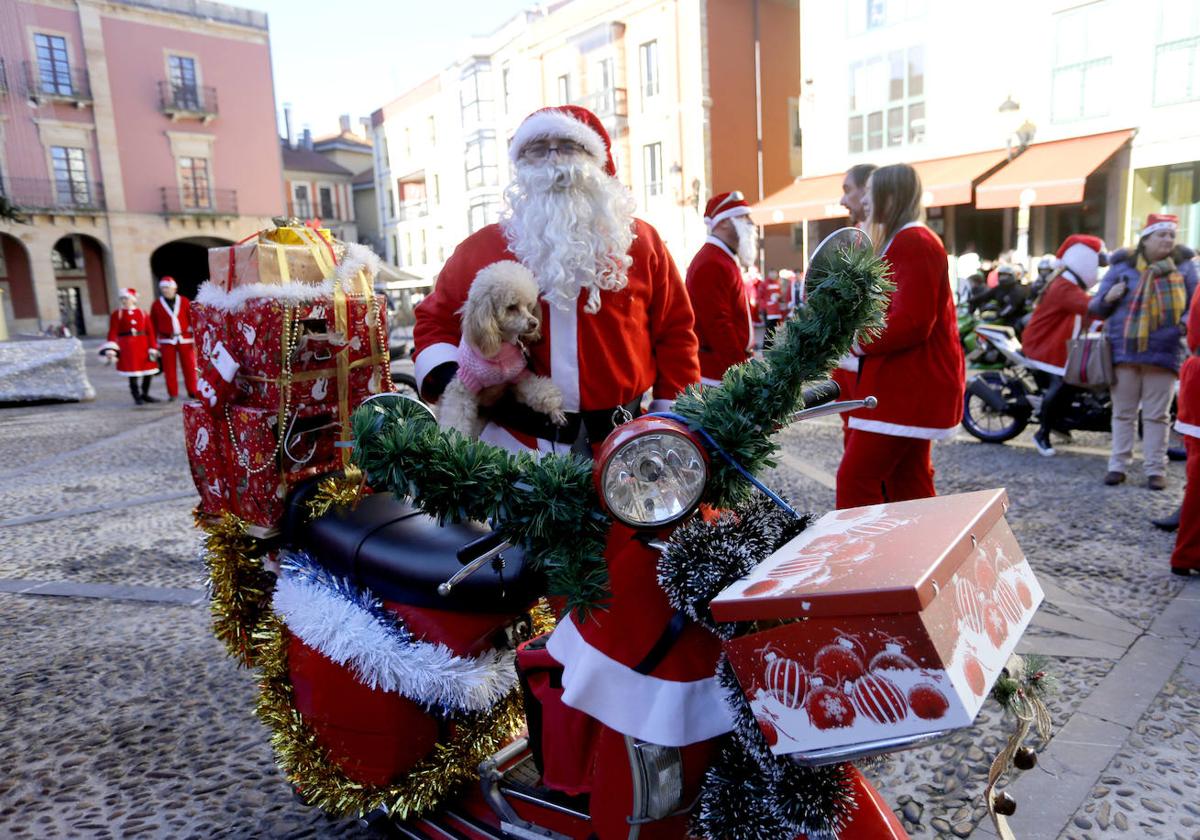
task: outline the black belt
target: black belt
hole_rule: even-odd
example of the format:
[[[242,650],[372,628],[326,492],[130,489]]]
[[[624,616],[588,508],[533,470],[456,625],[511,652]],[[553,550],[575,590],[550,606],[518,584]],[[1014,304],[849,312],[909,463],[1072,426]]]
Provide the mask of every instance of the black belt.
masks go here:
[[[147,334],[142,332],[136,331],[129,332],[117,333],[117,337],[134,337]]]
[[[586,437],[586,441],[595,444],[602,442],[622,420],[622,415],[627,412],[630,417],[637,417],[641,412],[641,396],[637,397],[625,405],[606,409],[566,413],[567,421],[563,426],[554,425],[547,416],[517,401],[511,393],[505,393],[497,403],[487,410],[489,419],[512,430],[538,438],[571,446],[581,439],[581,428]]]

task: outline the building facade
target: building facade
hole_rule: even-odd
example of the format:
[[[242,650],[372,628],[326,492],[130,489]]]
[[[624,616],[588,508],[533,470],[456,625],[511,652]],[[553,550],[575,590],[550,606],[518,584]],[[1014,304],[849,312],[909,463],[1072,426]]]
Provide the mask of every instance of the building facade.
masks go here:
[[[957,0],[853,0],[844,4],[801,0],[803,181],[772,200],[776,218],[795,224],[836,217],[841,173],[856,163],[914,162],[929,187],[960,186],[952,198],[929,196],[930,223],[953,251],[976,250],[987,259],[1014,248],[1022,259],[1054,250],[1068,233],[1098,234],[1112,247],[1130,243],[1148,212],[1176,212],[1181,218],[1181,240],[1200,246],[1200,0],[1016,0],[1003,4],[964,3]],[[773,213],[760,210],[755,217],[769,224]],[[812,236],[830,227],[827,222],[810,230]],[[980,33],[986,33],[987,50],[980,50]],[[822,175],[839,176],[819,185]]]
[[[35,331],[62,323],[76,333],[103,333],[119,287],[135,287],[147,306],[162,275],[176,276],[183,294],[191,294],[207,276],[206,247],[230,243],[263,226],[284,209],[279,145],[276,134],[267,19],[264,14],[205,0],[109,0],[0,0],[0,189],[26,223],[0,223],[0,285],[10,332]]]
[[[511,171],[507,153],[508,141],[522,120],[538,107],[579,104],[595,112],[609,131],[618,176],[637,199],[639,215],[657,227],[682,270],[706,237],[701,213],[709,195],[738,188],[753,200],[790,182],[799,172],[799,8],[797,0],[569,0],[520,14],[492,34],[475,40],[458,60],[374,113],[376,194],[387,259],[431,280],[459,241],[499,217]],[[768,238],[767,264],[791,265],[797,253],[789,236]]]
[[[282,145],[283,174],[287,206],[286,215],[304,220],[319,219],[322,226],[329,229],[334,237],[350,242],[358,242],[358,233],[352,186],[353,173],[347,168],[337,163],[328,155],[316,151],[314,141],[306,134],[296,147],[289,146],[285,139]]]

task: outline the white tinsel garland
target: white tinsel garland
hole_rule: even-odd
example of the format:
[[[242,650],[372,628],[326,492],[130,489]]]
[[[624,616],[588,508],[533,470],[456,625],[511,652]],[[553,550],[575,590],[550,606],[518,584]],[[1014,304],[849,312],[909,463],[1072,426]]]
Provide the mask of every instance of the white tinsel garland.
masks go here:
[[[490,651],[473,658],[457,656],[445,644],[414,641],[405,629],[387,623],[377,610],[368,608],[371,596],[351,590],[343,581],[332,582],[330,576],[288,563],[277,583],[273,601],[274,611],[282,618],[291,633],[338,664],[349,667],[364,685],[398,693],[425,706],[442,706],[459,711],[482,711],[490,709],[513,689],[517,679],[513,651]]]

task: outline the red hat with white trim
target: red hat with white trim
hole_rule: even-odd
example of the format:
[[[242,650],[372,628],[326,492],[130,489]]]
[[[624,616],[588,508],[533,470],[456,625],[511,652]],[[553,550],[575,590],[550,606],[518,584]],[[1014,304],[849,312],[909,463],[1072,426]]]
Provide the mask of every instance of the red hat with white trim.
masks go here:
[[[165,276],[160,279],[158,286],[162,289],[169,288],[178,288],[177,282],[170,276]]]
[[[135,289],[126,287],[119,290],[118,297],[123,298],[127,297],[136,301],[138,296]]]
[[[1140,239],[1160,230],[1178,230],[1178,216],[1171,214],[1149,214],[1147,218],[1146,223],[1139,236]]]
[[[605,172],[612,177],[616,176],[615,164],[611,154],[611,138],[598,117],[588,109],[573,105],[546,107],[530,114],[519,126],[510,143],[509,149],[510,159],[515,165],[525,147],[534,140],[551,139],[565,139],[579,144],[590,155],[603,164]]]
[[[750,206],[740,191],[732,191],[713,196],[706,205],[704,216],[705,224],[711,229],[722,220],[750,214]]]
[[[1104,249],[1104,241],[1095,236],[1078,234],[1067,236],[1056,253],[1060,266],[1070,270],[1075,277],[1089,285],[1095,282],[1098,272],[1100,254]]]

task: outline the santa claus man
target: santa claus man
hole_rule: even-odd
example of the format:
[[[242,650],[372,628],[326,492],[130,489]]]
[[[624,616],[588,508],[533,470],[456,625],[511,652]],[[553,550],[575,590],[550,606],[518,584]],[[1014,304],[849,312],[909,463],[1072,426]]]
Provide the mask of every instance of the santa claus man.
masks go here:
[[[190,321],[190,300],[178,294],[176,281],[171,276],[165,276],[159,282],[160,296],[151,307],[150,320],[162,357],[162,366],[170,402],[178,398],[178,383],[176,373],[177,357],[180,363],[186,390],[190,398],[198,398],[196,364],[193,333]]]
[[[435,401],[453,375],[461,332],[458,312],[479,269],[500,260],[518,260],[532,272],[541,289],[542,339],[528,347],[532,372],[550,377],[563,393],[569,423],[561,428],[505,400],[498,404],[481,438],[513,451],[582,452],[601,442],[623,415],[637,413],[643,393],[653,390],[652,408],[665,407],[700,375],[692,308],[674,263],[654,227],[633,217],[634,200],[616,179],[607,133],[594,114],[576,106],[563,106],[536,111],[520,125],[509,148],[514,171],[501,221],[474,233],[457,248],[440,275],[434,292],[417,307],[414,333],[416,374],[423,396]],[[708,762],[712,740],[732,727],[714,672],[719,650],[712,635],[697,626],[679,623],[655,579],[657,552],[636,539],[633,531],[614,524],[605,547],[613,598],[585,620],[565,615],[546,648],[563,667],[562,711],[544,718],[559,721],[574,713],[577,727],[563,727],[576,735],[591,728],[595,736],[586,743],[554,743],[561,732],[544,731],[547,752],[572,751],[590,758],[573,778],[546,779],[564,789],[597,792],[592,826],[600,838],[629,836],[628,804],[633,797],[626,738],[681,748],[689,801]],[[657,823],[641,827],[642,837],[655,837]],[[669,827],[669,836],[682,836],[682,824]]]
[[[159,355],[157,344],[146,313],[137,307],[137,293],[132,287],[119,290],[118,298],[119,308],[111,314],[107,340],[98,350],[108,364],[115,360],[117,373],[128,378],[130,390],[135,404],[152,403],[158,400],[148,394],[152,376],[158,372],[156,361]]]
[[[686,286],[695,314],[702,382],[707,385],[718,385],[727,369],[752,357],[754,340],[752,317],[741,267],[754,264],[757,247],[757,230],[749,218],[750,208],[740,191],[717,194],[707,203],[704,219],[709,235],[689,266],[686,277]]]

